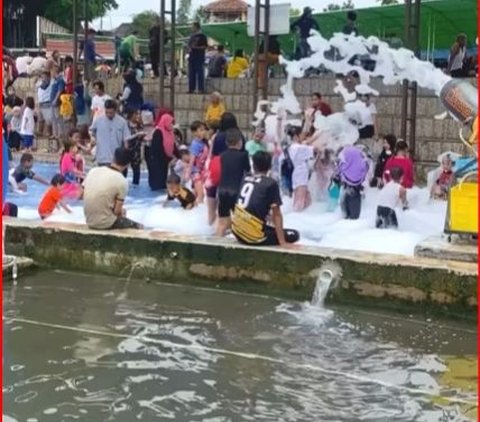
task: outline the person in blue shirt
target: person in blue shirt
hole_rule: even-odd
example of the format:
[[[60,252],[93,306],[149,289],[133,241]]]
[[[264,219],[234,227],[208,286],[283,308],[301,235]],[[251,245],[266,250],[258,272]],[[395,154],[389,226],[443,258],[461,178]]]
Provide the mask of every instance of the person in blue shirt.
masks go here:
[[[54,77],[52,82],[52,86],[50,99],[53,113],[53,120],[52,124],[53,140],[56,141],[56,146],[52,145],[50,146],[51,152],[57,152],[60,147],[59,141],[63,140],[65,135],[65,126],[63,118],[60,114],[60,97],[65,90],[65,82],[63,76],[59,74],[58,69],[54,69],[53,72]]]
[[[299,58],[304,58],[309,56],[311,51],[307,40],[309,37],[312,29],[319,31],[319,26],[316,20],[312,16],[312,9],[309,7],[305,7],[303,13],[299,19],[294,22],[291,26],[291,31],[294,31],[298,28],[300,35],[300,43],[299,45],[301,57]]]
[[[96,79],[96,59],[98,58],[103,60],[102,56],[96,53],[95,35],[96,33],[94,29],[90,29],[86,39],[81,46],[79,55],[81,55],[83,51],[85,65],[84,70],[84,78],[87,82],[87,87],[90,83],[90,82]]]

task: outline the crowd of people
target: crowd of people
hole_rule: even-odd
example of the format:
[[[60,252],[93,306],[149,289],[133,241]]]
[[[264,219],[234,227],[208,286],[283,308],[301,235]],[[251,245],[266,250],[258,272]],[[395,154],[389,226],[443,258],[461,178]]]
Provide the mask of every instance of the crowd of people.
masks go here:
[[[278,126],[274,137],[259,126],[251,133],[241,133],[235,115],[226,110],[221,93],[213,92],[203,120],[191,122],[187,140],[175,125],[175,110],[156,109],[143,101],[143,88],[132,69],[124,74],[124,90],[114,98],[108,95],[102,81],[92,81],[93,94],[89,106],[72,100],[71,61],[67,56],[63,68],[55,66],[42,74],[37,89],[37,101],[32,97],[18,98],[11,84],[7,89],[5,119],[8,124],[4,137],[11,151],[22,151],[19,166],[12,166],[9,177],[10,191],[28,194],[26,183],[29,179],[49,186],[38,206],[39,218],[49,218],[59,208],[70,213],[70,201],[83,201],[87,225],[93,229],[141,229],[143,225],[128,218],[124,206],[130,185],[134,188],[141,184],[142,164],[144,160],[148,174],[147,182],[151,190],[165,197],[165,207],[175,202],[186,211],[206,203],[205,224],[216,225],[216,235],[223,236],[232,233],[239,242],[254,245],[288,245],[299,240],[299,232],[284,228],[281,207],[286,198],[291,197],[294,212],[301,212],[310,207],[314,200],[328,201],[328,212],[340,208],[345,219],[359,219],[366,188],[379,188],[376,228],[398,228],[397,212],[408,207],[409,190],[414,186],[414,168],[407,143],[391,135],[379,136],[376,121],[376,109],[369,95],[358,95],[364,105],[358,125],[359,143],[340,148],[322,147],[319,132],[314,123],[318,115],[329,116],[334,112],[319,92],[313,94],[309,106],[305,110],[302,125],[290,125],[281,111],[277,116]],[[33,172],[35,136],[38,132],[61,144],[59,152],[59,170],[49,182]],[[432,190],[432,198],[444,199],[454,178],[451,159],[447,156]],[[68,95],[77,120],[77,124],[62,111],[62,99]],[[17,211],[13,204],[7,203],[3,212],[14,216]],[[95,166],[88,171],[86,162],[92,160]],[[128,170],[132,171],[132,181],[128,182]]]

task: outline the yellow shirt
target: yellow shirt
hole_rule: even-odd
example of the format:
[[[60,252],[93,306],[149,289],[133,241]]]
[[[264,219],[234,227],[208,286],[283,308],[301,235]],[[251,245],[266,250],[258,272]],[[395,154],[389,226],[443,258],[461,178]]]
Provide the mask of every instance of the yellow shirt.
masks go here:
[[[72,117],[73,113],[73,103],[72,105],[73,96],[68,94],[62,94],[60,97],[60,108],[59,112],[61,116],[65,119],[69,119]]]
[[[235,79],[239,77],[243,72],[249,68],[249,64],[248,60],[242,57],[237,57],[232,59],[232,60],[229,64],[227,70],[227,77],[233,79]]]
[[[205,120],[206,124],[219,123],[223,114],[224,114],[226,110],[224,105],[221,101],[220,103],[216,105],[210,104],[208,105],[205,116]]]

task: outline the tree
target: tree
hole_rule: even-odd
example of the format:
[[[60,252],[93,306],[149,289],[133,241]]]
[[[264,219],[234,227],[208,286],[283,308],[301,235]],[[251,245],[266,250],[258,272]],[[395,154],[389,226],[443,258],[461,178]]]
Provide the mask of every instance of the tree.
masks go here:
[[[186,24],[190,21],[191,3],[193,2],[190,0],[180,0],[180,4],[179,7],[176,12],[176,17],[177,23],[181,25]]]
[[[328,4],[326,8],[323,9],[324,12],[335,11],[351,9],[355,9],[355,6],[352,1],[353,0],[346,0],[340,5],[341,4],[332,3]]]
[[[138,36],[141,38],[148,38],[150,28],[155,25],[156,21],[160,18],[159,14],[151,10],[147,10],[140,13],[134,16],[132,22],[132,29],[138,31]]]
[[[381,6],[388,5],[400,4],[398,0],[378,0],[376,1],[381,3]]]
[[[294,17],[299,16],[302,14],[301,10],[297,8],[291,8],[289,12],[290,17]]]
[[[43,11],[42,15],[56,23],[71,30],[73,29],[73,0],[47,0],[43,1],[33,0],[20,0],[26,3],[39,3],[43,5]],[[87,11],[89,21],[104,15],[107,11],[118,8],[117,0],[87,0]],[[83,1],[77,0],[77,15],[79,18],[83,18]]]
[[[194,20],[198,22],[202,22],[206,21],[207,15],[204,6],[200,6],[194,13]]]

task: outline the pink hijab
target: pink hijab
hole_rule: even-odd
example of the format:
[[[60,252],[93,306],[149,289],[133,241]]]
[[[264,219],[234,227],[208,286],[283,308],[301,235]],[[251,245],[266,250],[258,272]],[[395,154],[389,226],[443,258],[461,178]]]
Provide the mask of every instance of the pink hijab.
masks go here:
[[[165,113],[157,120],[156,128],[160,130],[162,134],[163,140],[164,151],[168,157],[172,158],[174,154],[175,138],[172,125],[174,121],[174,117],[169,113]]]

